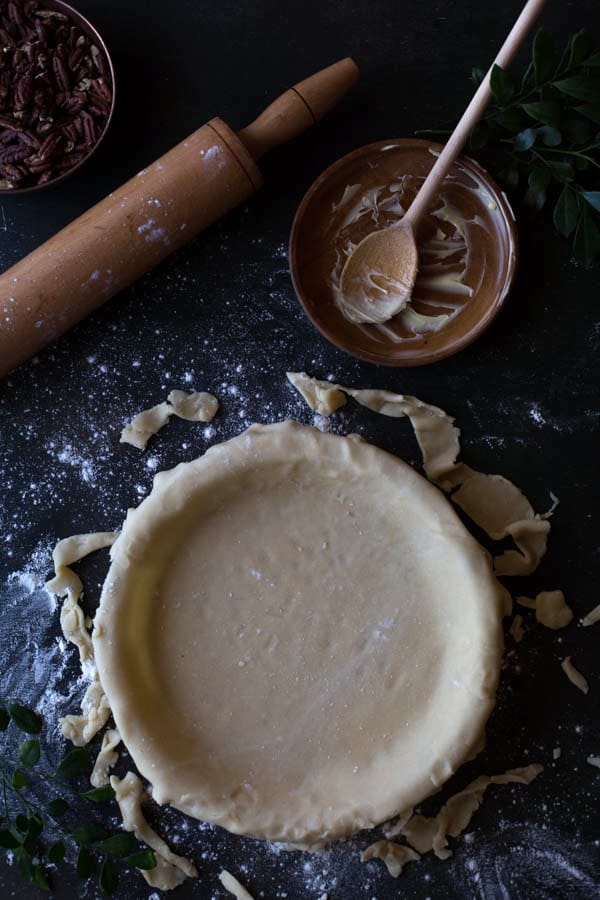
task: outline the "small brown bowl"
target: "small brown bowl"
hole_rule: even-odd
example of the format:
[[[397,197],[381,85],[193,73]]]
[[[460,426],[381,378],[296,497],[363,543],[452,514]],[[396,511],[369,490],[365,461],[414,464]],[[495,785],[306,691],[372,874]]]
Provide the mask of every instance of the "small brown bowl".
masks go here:
[[[116,95],[116,87],[114,67],[108,48],[104,40],[92,23],[77,10],[62,0],[41,0],[41,6],[49,10],[54,10],[64,13],[99,48],[107,63],[111,81],[112,98],[108,115],[102,131],[88,153],[77,163],[57,176],[42,184],[31,185],[20,188],[0,189],[0,196],[19,195],[40,191],[47,188],[54,187],[68,178],[84,165],[95,153],[107,134],[113,117]]]
[[[289,253],[291,276],[296,293],[309,318],[327,339],[350,355],[372,363],[389,366],[419,366],[440,360],[468,346],[489,326],[502,307],[514,281],[518,253],[516,219],[505,196],[485,170],[470,158],[461,157],[454,165],[419,235],[420,269],[413,297],[413,309],[422,315],[448,315],[441,328],[416,334],[400,315],[382,325],[349,322],[336,303],[335,286],[350,247],[372,231],[391,224],[395,201],[405,201],[394,210],[405,209],[430,169],[442,145],[420,139],[401,139],[371,144],[356,150],[333,164],[311,185],[296,213],[290,237]],[[444,247],[463,247],[453,254]],[[353,209],[363,210],[357,219]],[[452,216],[462,229],[457,232]]]

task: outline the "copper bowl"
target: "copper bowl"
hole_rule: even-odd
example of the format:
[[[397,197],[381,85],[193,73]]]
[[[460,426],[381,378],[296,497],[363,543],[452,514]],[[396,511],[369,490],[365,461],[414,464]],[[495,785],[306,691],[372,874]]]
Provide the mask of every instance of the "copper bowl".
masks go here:
[[[47,188],[53,187],[67,179],[88,162],[103,141],[111,124],[115,107],[116,91],[115,73],[111,56],[104,40],[93,24],[78,11],[62,0],[42,0],[41,5],[45,8],[62,12],[82,30],[99,49],[106,59],[111,78],[112,98],[109,113],[103,129],[97,140],[86,155],[75,165],[43,184],[27,186],[22,188],[0,189],[0,195],[4,196],[25,194],[40,191]]]
[[[460,156],[442,190],[442,197],[462,209],[469,221],[488,223],[489,228],[472,226],[475,237],[466,255],[466,289],[474,292],[439,330],[417,335],[402,327],[397,317],[384,325],[355,324],[345,317],[336,303],[331,283],[343,246],[335,226],[337,213],[346,188],[358,184],[364,191],[378,184],[389,185],[408,174],[410,178],[424,179],[441,148],[440,144],[418,139],[400,139],[367,145],[338,160],[317,179],[303,198],[295,217],[290,237],[289,256],[292,281],[299,300],[312,322],[329,341],[350,355],[372,363],[388,366],[416,366],[435,362],[456,353],[477,339],[499,313],[514,281],[517,263],[517,232],[514,214],[507,199],[486,171],[471,159]],[[351,241],[355,244],[376,227],[383,226],[363,221],[352,226]],[[419,307],[417,279],[414,309],[431,314],[431,310]]]

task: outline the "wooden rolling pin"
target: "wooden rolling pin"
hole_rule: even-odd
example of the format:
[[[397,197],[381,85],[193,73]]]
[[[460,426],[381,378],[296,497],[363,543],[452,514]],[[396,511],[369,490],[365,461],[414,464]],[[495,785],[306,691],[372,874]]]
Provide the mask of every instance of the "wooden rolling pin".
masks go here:
[[[248,199],[264,182],[255,160],[274,147],[297,136],[321,119],[355,83],[359,74],[356,64],[348,57],[292,87],[276,100],[250,125],[236,134],[224,121],[216,117],[0,276],[0,378],[114,296],[233,208]]]

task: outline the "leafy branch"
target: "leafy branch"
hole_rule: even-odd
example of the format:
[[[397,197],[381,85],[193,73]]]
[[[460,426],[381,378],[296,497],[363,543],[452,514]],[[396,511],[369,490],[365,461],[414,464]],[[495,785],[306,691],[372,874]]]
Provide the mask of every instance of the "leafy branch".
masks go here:
[[[533,214],[550,207],[555,228],[562,237],[571,239],[574,258],[587,265],[600,257],[600,87],[600,52],[584,29],[573,35],[559,58],[553,39],[540,27],[534,38],[531,59],[519,83],[501,67],[494,66],[490,80],[493,102],[470,136],[470,149],[482,159],[508,189],[520,192],[526,206]],[[470,76],[477,87],[486,73],[476,67]]]
[[[13,854],[17,870],[27,884],[46,891],[51,890],[47,870],[50,865],[59,865],[71,857],[77,874],[82,880],[97,875],[100,892],[109,896],[116,891],[119,880],[118,863],[140,869],[153,869],[156,865],[156,858],[152,850],[140,848],[133,834],[123,831],[110,832],[93,818],[68,822],[64,821],[72,806],[60,793],[61,782],[90,773],[92,762],[89,750],[82,748],[71,750],[60,762],[51,776],[37,767],[41,757],[41,745],[38,736],[42,732],[43,720],[36,712],[18,703],[3,701],[0,705],[0,732],[17,731],[27,736],[18,746],[15,762],[0,754],[0,847]],[[115,793],[109,785],[80,792],[79,796],[89,803],[99,804],[114,800]],[[42,808],[24,792],[34,781],[44,784],[55,797]]]

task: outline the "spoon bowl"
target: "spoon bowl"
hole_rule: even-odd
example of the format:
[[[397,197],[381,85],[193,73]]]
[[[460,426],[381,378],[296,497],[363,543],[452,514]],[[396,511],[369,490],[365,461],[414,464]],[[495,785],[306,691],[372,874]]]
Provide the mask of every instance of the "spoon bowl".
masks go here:
[[[403,227],[401,219],[400,225],[373,232],[363,239],[346,261],[341,277],[340,288],[344,301],[344,313],[352,322],[383,323],[406,308],[411,299],[418,271],[418,254],[416,240],[410,223]]]

